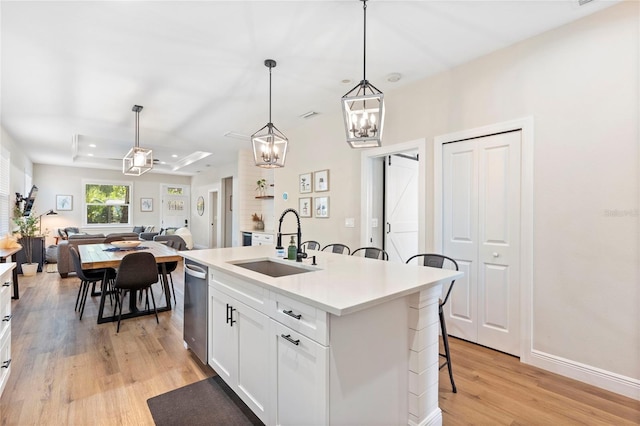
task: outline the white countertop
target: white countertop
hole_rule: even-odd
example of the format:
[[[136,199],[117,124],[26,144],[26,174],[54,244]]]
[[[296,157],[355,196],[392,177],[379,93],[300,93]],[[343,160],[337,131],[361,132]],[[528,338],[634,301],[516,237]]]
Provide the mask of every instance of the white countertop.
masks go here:
[[[243,268],[230,263],[245,260],[256,259],[275,258],[274,246],[252,246],[227,248],[185,251],[180,253],[184,257],[246,280],[253,283],[296,299],[335,315],[344,315],[354,312],[426,289],[439,283],[448,283],[452,279],[462,277],[461,272],[426,267],[316,251],[308,251],[309,258],[302,261],[311,268],[311,256],[316,255],[317,271],[275,278]],[[301,264],[294,261],[285,261],[295,266]]]

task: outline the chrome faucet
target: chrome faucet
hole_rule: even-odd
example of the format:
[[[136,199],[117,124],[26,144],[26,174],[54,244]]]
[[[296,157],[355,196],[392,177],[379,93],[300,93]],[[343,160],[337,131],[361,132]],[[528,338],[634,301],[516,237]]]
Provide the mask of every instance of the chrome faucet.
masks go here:
[[[277,248],[282,248],[282,235],[295,235],[291,233],[282,234],[281,229],[283,220],[286,214],[291,212],[296,216],[297,220],[297,241],[296,262],[302,262],[302,259],[307,257],[306,253],[302,251],[301,246],[301,232],[300,217],[298,213],[295,209],[289,208],[284,210],[280,217],[278,230],[277,237]]]

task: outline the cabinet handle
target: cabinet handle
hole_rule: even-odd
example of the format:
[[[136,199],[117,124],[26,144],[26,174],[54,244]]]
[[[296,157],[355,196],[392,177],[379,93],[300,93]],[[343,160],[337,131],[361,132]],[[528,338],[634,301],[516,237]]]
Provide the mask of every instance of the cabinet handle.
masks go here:
[[[9,368],[10,362],[11,364],[11,359],[8,360],[3,362],[0,368]]]
[[[298,320],[302,319],[301,318],[301,314],[294,314],[292,310],[283,310],[283,313],[292,317]]]
[[[5,282],[1,285],[4,287],[8,287],[11,286],[11,282],[9,281]]]
[[[5,322],[7,322],[11,320],[12,316],[13,315],[8,315],[4,317],[3,317],[2,321]]]
[[[226,304],[226,322],[228,325],[230,318],[229,312],[230,308],[230,305],[228,304]]]
[[[236,308],[230,307],[230,326],[232,327],[235,322],[237,322],[237,321],[233,319],[233,312],[236,311]]]
[[[299,345],[300,341],[298,338],[298,340],[294,340],[292,339],[290,333],[289,335],[281,334],[281,337],[290,342],[296,345]]]

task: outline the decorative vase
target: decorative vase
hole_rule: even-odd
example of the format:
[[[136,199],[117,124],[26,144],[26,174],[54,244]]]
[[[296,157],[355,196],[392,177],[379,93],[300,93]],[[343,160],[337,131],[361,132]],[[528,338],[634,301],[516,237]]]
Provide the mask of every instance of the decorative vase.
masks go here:
[[[22,272],[24,276],[35,276],[37,272],[38,268],[38,263],[23,263],[22,265],[21,263]]]

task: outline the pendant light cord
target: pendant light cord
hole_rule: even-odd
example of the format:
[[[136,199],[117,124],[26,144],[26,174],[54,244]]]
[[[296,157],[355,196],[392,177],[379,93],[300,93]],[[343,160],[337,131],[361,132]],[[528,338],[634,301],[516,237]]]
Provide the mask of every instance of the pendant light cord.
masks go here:
[[[135,147],[138,148],[139,146],[139,111],[136,111],[136,118],[135,123],[136,127],[135,136]]]
[[[366,4],[367,0],[362,0],[363,2],[364,27],[364,33],[363,54],[363,81],[366,81],[366,12],[367,6]]]
[[[271,116],[271,95],[272,91],[271,89],[271,85],[272,77],[271,79],[272,73],[272,66],[269,66],[269,123],[272,123]]]

